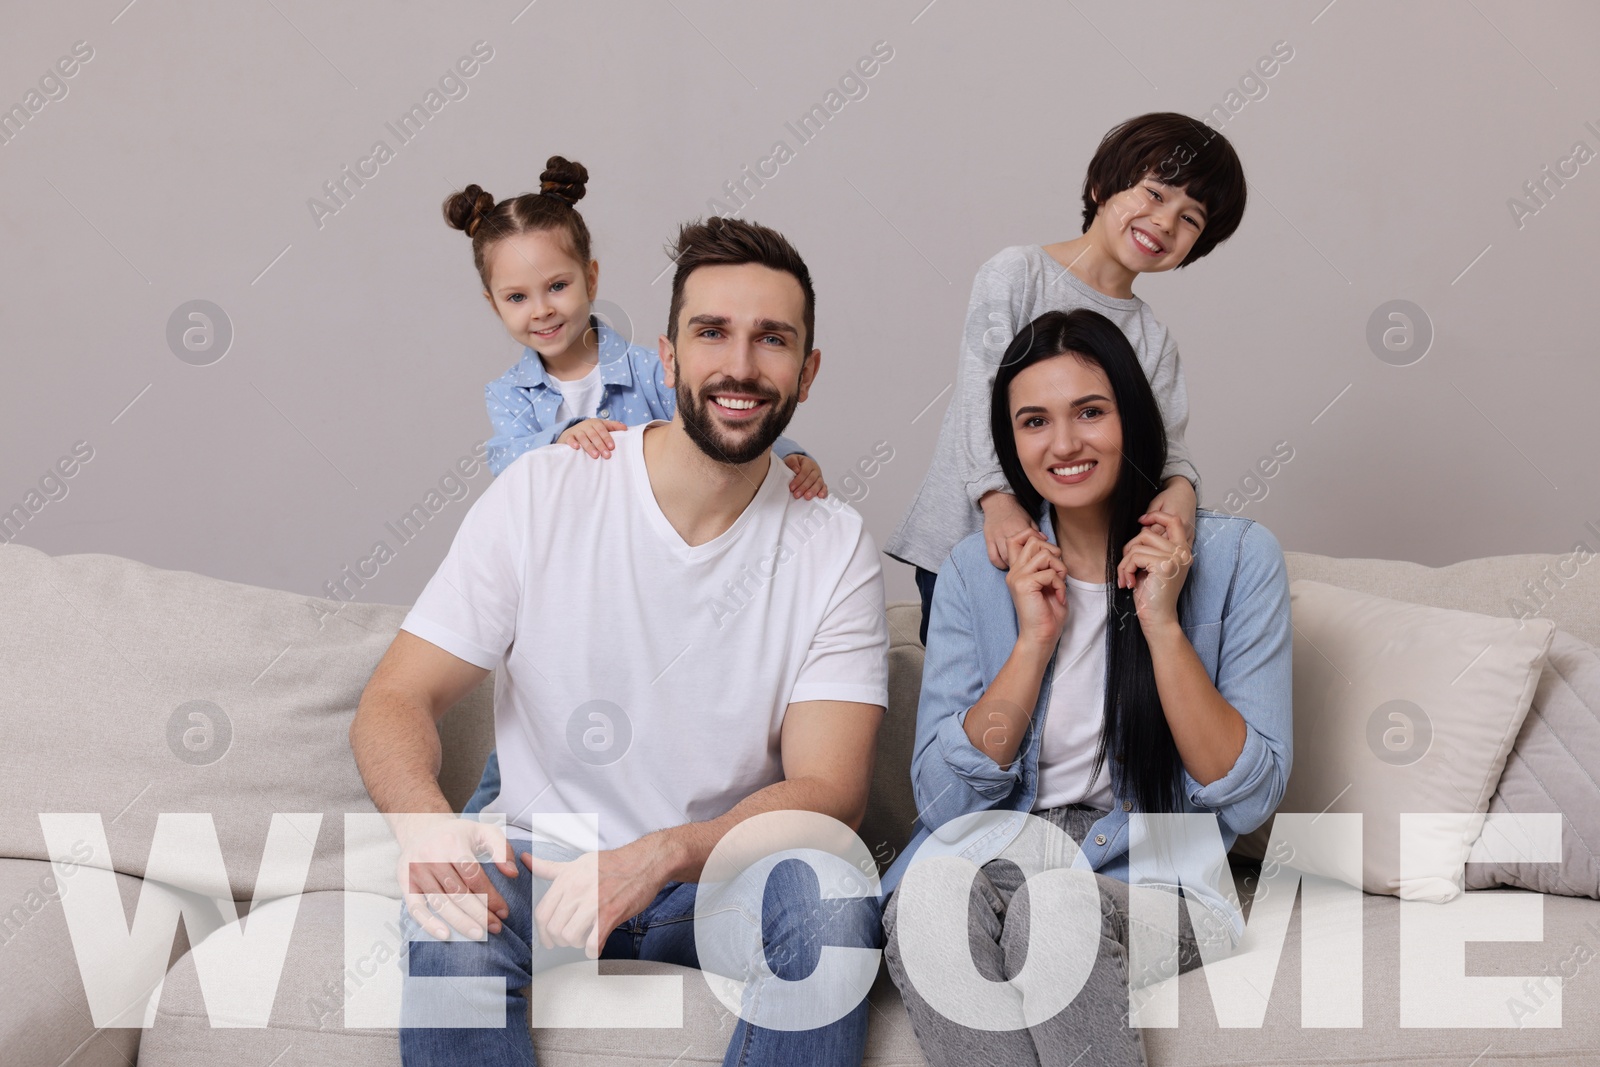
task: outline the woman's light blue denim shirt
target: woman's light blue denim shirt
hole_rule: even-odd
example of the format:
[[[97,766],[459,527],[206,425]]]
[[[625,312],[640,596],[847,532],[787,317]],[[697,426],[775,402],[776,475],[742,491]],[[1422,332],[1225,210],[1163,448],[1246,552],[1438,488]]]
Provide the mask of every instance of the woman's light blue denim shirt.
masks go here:
[[[919,814],[914,839],[883,877],[883,893],[892,892],[916,853],[963,856],[980,866],[994,858],[1016,837],[1037,796],[1039,757],[1055,666],[1053,654],[1017,758],[1006,769],[972,745],[962,724],[1012,653],[1019,631],[1005,572],[991,565],[981,531],[959,542],[940,571],[931,611],[912,765],[914,794]],[[1183,771],[1181,811],[1215,813],[1224,851],[1272,815],[1284,793],[1292,759],[1292,632],[1287,574],[1280,546],[1269,530],[1251,520],[1202,510],[1197,513],[1195,552],[1179,622],[1218,691],[1246,720],[1246,741],[1230,772],[1205,786]],[[1074,865],[1126,880],[1129,876],[1129,812],[1134,808],[1112,764],[1114,807],[1089,830]],[[946,840],[932,831],[960,816],[980,811],[1019,812],[1018,818],[995,820],[986,828]],[[1191,889],[1243,933],[1243,921],[1236,904],[1225,899],[1232,881],[1220,889],[1198,878]],[[1048,508],[1040,530],[1055,544]]]

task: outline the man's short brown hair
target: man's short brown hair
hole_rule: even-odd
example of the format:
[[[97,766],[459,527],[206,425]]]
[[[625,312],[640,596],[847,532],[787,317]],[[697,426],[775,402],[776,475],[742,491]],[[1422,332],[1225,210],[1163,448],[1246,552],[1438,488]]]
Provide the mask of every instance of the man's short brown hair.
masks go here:
[[[784,236],[774,230],[756,223],[714,215],[709,220],[686,223],[681,227],[676,242],[666,250],[676,265],[669,311],[668,338],[675,346],[686,280],[695,269],[706,266],[754,263],[791,274],[801,286],[804,297],[802,356],[810,355],[814,333],[815,296],[809,271],[800,255]]]

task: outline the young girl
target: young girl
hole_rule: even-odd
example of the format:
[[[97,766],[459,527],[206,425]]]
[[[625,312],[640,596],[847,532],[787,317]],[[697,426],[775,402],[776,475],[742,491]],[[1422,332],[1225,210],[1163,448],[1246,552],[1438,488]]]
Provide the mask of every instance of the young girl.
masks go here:
[[[1040,315],[1005,352],[992,389],[990,426],[1003,477],[1030,524],[1008,539],[1009,570],[993,567],[985,535],[972,533],[945,559],[936,590],[918,710],[912,772],[918,815],[917,835],[884,877],[886,959],[926,1058],[934,1065],[1068,1063],[1090,1048],[1096,1064],[1144,1064],[1141,1032],[1126,1019],[1131,990],[1230,953],[1244,930],[1223,853],[1275,811],[1293,762],[1290,599],[1285,564],[1275,537],[1252,520],[1199,511],[1195,549],[1176,533],[1178,517],[1154,505],[1155,476],[1169,460],[1158,402],[1122,329],[1094,311]],[[935,856],[961,856],[977,866],[965,930],[928,928],[927,891],[950,867],[918,865]],[[1182,885],[1176,957],[1143,909],[1130,909],[1130,880],[1158,898]],[[941,944],[969,948],[988,989],[984,1019],[958,1018],[973,983],[953,968],[931,965]],[[1167,841],[1145,813],[1214,814],[1216,829]]]
[[[494,435],[487,443],[488,467],[496,476],[524,452],[553,443],[563,443],[597,458],[609,458],[614,449],[611,433],[656,419],[672,419],[676,409],[676,394],[664,385],[664,369],[655,350],[631,344],[593,314],[600,266],[591,255],[589,228],[573,205],[585,195],[588,172],[581,164],[552,155],[540,177],[540,191],[498,201],[475,183],[443,201],[446,223],[472,237],[474,262],[489,302],[513,339],[525,346],[518,363],[486,387],[486,401]],[[800,500],[828,495],[819,466],[792,441],[781,436],[772,449],[795,473],[789,491]],[[491,752],[481,784],[464,811],[477,813],[499,793],[500,778],[497,756]]]
[[[1199,477],[1183,440],[1188,416],[1186,388],[1175,342],[1131,287],[1139,274],[1164,271],[1196,262],[1234,233],[1243,215],[1247,188],[1238,157],[1225,138],[1199,121],[1174,113],[1153,113],[1131,119],[1108,132],[1091,161],[1083,186],[1083,235],[1066,241],[1004,248],[979,269],[972,289],[951,404],[945,413],[932,464],[912,504],[883,551],[913,567],[923,606],[922,639],[926,643],[933,590],[942,563],[954,545],[981,528],[991,563],[1006,568],[1011,537],[1036,525],[1019,505],[1000,468],[988,424],[990,389],[1001,352],[1026,325],[1044,311],[1090,308],[1112,320],[1129,338],[1159,403],[1169,442],[1169,458],[1150,510],[1173,514],[1177,532],[1192,542]],[[1160,522],[1147,514],[1140,520],[1155,527]]]

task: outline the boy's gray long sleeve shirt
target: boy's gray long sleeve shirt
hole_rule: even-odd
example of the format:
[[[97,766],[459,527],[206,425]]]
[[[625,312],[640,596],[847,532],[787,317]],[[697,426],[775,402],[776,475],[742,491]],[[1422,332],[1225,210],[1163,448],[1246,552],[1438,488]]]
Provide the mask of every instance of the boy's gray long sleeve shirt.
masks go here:
[[[994,448],[990,427],[991,392],[998,365],[1015,336],[1042,313],[1084,307],[1106,316],[1127,336],[1151,384],[1168,433],[1169,455],[1161,480],[1180,474],[1199,488],[1199,478],[1184,439],[1188,418],[1187,394],[1176,344],[1146,303],[1137,296],[1125,299],[1107,296],[1078,279],[1039,245],[1005,247],[980,268],[975,278],[961,344],[953,396],[943,419],[933,461],[913,502],[883,550],[892,557],[936,573],[956,543],[983,527],[979,499],[992,490],[1011,491]]]

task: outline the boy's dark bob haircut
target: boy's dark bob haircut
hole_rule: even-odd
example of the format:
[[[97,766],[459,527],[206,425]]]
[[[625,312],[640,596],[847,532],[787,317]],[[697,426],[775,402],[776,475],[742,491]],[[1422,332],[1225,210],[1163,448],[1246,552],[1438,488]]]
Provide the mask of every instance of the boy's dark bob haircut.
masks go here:
[[[1087,232],[1102,203],[1146,177],[1184,189],[1187,194],[1204,205],[1207,216],[1204,227],[1181,267],[1197,262],[1236,231],[1246,206],[1246,182],[1241,163],[1229,141],[1219,132],[1197,119],[1176,113],[1164,112],[1141,115],[1123,122],[1105,134],[1090,163],[1083,186],[1083,232]]]

